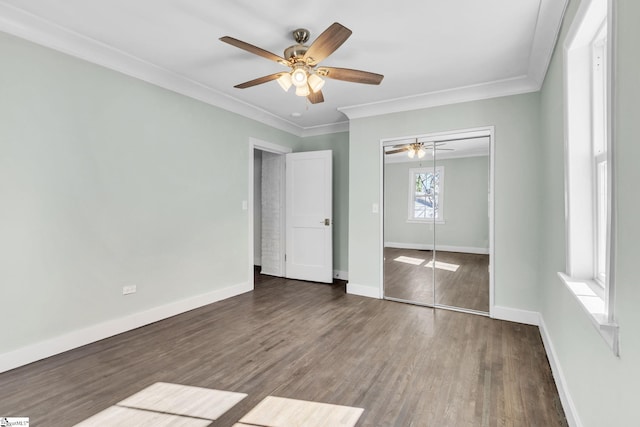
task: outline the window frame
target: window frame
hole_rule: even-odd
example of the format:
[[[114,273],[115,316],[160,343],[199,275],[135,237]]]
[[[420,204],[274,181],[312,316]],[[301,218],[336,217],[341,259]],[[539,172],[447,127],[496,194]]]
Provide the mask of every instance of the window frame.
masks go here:
[[[602,288],[603,294],[606,290],[606,260],[608,251],[607,244],[608,201],[607,176],[608,163],[607,158],[608,147],[607,134],[608,123],[607,112],[608,83],[607,52],[608,21],[604,17],[591,43],[591,115],[592,119],[591,136],[593,162],[592,166],[594,223],[594,255],[594,271],[593,278],[595,283]],[[604,167],[604,174],[601,172]]]
[[[615,42],[615,12],[613,0],[582,0],[564,44],[565,156],[566,271],[557,273],[570,292],[574,296],[615,355],[619,356],[618,329],[614,315],[615,279],[614,263],[615,257],[615,195],[613,146],[615,141],[613,114]],[[595,63],[596,45],[606,24],[606,44],[604,48],[604,86],[600,95],[596,95]],[[606,211],[606,237],[604,260],[602,258],[602,216]],[[598,175],[598,164],[606,164],[606,174],[604,178]],[[597,132],[603,140],[602,150],[597,150],[596,139]],[[602,203],[601,185],[605,185],[606,208]],[[597,123],[596,114],[600,114],[604,123]],[[605,275],[600,271],[604,263]]]
[[[445,174],[444,166],[440,165],[441,166],[428,167],[409,168],[409,183],[408,206],[408,223],[428,223],[445,224],[444,213],[444,192]],[[439,176],[437,198],[437,217],[433,218],[415,218],[415,184],[416,174],[423,173],[431,173],[435,172]]]

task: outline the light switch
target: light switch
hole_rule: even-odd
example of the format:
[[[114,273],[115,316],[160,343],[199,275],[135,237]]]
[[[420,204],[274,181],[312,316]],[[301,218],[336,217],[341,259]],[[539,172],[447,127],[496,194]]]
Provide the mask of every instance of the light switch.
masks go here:
[[[378,213],[379,211],[379,205],[377,203],[373,203],[372,206],[372,213]]]
[[[248,202],[245,200],[243,200],[242,203],[242,210],[246,211],[248,208]]]

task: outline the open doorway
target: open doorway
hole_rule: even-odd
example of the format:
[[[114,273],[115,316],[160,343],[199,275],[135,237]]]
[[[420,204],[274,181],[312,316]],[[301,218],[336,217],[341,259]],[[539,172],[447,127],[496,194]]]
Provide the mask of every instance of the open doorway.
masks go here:
[[[249,201],[248,205],[249,229],[249,278],[253,281],[255,269],[259,265],[259,272],[268,275],[315,282],[333,283],[332,151],[326,150],[292,153],[289,148],[250,138],[249,151]]]
[[[249,218],[249,279],[253,285],[255,268],[261,273],[284,278],[285,269],[285,154],[292,152],[290,148],[251,138],[249,144],[249,204],[248,208]]]

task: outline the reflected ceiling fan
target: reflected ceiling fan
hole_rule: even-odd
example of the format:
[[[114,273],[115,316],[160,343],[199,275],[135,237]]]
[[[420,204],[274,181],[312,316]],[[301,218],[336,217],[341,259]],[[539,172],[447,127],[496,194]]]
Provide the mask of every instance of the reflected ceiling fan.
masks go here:
[[[440,148],[447,142],[419,142],[416,137],[416,141],[408,144],[391,146],[388,152],[385,148],[385,155],[389,155],[398,153],[406,151],[409,158],[413,158],[417,156],[419,158],[423,158],[426,154],[428,150],[431,150],[431,153],[434,154],[434,149],[441,151],[454,151],[454,149],[446,148]]]
[[[353,69],[330,67],[317,67],[319,63],[340,47],[351,35],[352,31],[336,22],[330,26],[309,46],[305,45],[309,38],[310,32],[306,29],[298,29],[292,32],[296,44],[285,49],[282,57],[250,44],[228,36],[221,37],[220,40],[231,45],[279,63],[290,68],[289,71],[276,73],[265,76],[233,86],[242,89],[277,80],[281,87],[286,91],[293,85],[297,96],[305,96],[313,105],[325,101],[321,90],[325,82],[322,77],[351,82],[377,85],[381,83],[384,76],[379,74]]]

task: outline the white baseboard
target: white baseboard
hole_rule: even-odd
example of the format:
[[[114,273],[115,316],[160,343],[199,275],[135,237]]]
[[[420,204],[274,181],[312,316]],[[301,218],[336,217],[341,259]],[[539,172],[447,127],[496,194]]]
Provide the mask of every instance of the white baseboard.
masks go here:
[[[380,299],[383,297],[380,293],[380,289],[376,287],[367,286],[350,283],[347,283],[346,290],[347,294],[357,295],[371,298]]]
[[[574,427],[583,427],[572,399],[569,393],[564,374],[558,359],[552,342],[541,313],[539,316],[539,327],[543,343],[559,395],[569,426]]]
[[[268,269],[270,268],[261,268],[260,270],[260,274],[272,276],[277,277],[283,277],[282,273],[280,271],[272,270]]]
[[[437,249],[442,251],[451,252],[469,253],[480,254],[489,254],[489,248],[467,247],[462,246],[442,245],[438,244]],[[385,247],[394,248],[404,249],[425,250],[433,250],[435,245],[431,244],[411,243],[391,242],[385,242]]]
[[[348,280],[348,272],[336,270],[333,271],[333,276],[335,279],[344,280]]]
[[[0,372],[4,372],[84,345],[143,326],[222,300],[253,290],[252,284],[247,282],[227,287],[204,294],[199,295],[128,315],[64,334],[60,336],[26,346],[0,355]]]
[[[493,306],[490,310],[490,317],[496,319],[538,326],[539,324],[540,316],[538,312],[531,311],[499,306]]]
[[[491,317],[497,319],[510,321],[538,326],[540,331],[544,347],[552,372],[564,412],[570,427],[582,427],[577,411],[569,393],[565,378],[543,318],[541,314],[537,312],[522,310],[499,306],[494,306],[491,310]]]

